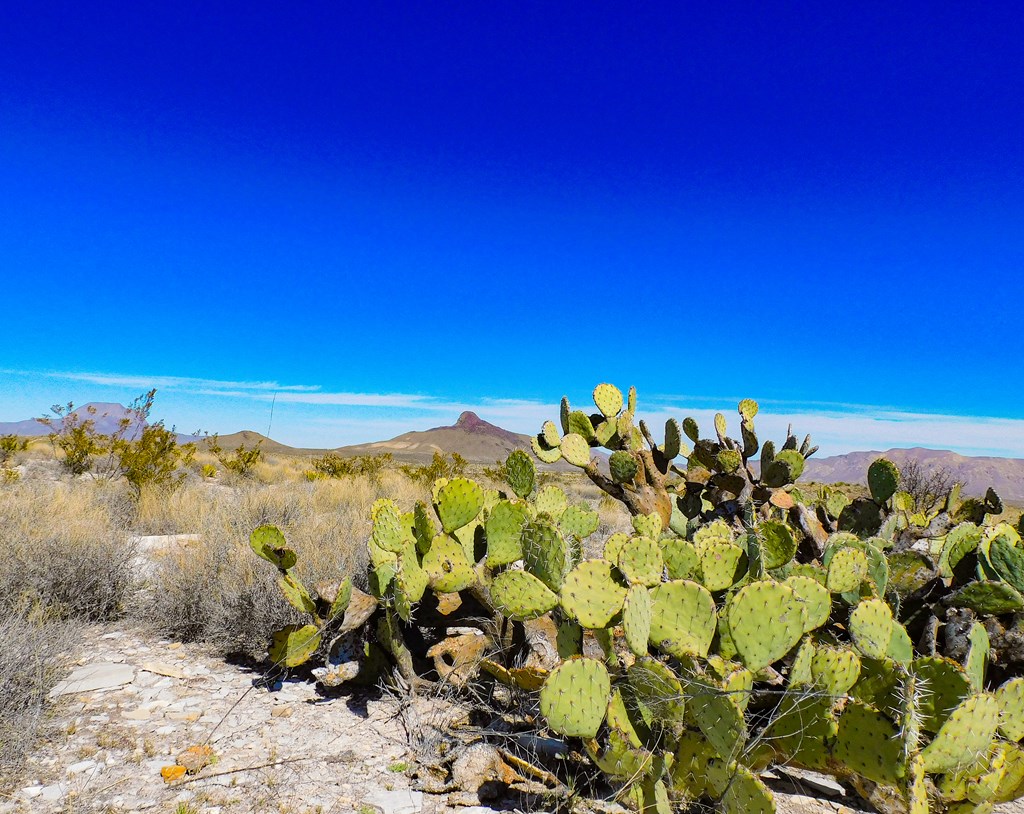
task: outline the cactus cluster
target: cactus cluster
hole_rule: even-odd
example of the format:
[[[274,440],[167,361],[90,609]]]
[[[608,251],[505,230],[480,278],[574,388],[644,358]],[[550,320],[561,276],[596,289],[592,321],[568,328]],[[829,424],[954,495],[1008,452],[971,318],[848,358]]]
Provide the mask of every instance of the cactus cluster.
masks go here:
[[[596,414],[575,410],[563,398],[559,425],[549,420],[532,442],[540,461],[566,460],[631,510],[634,533],[611,535],[596,558],[584,557],[584,542],[599,529],[597,513],[552,486],[537,490],[533,462],[521,451],[507,460],[509,492],[490,491],[464,477],[435,482],[431,499],[405,511],[386,498],[373,504],[368,595],[346,582],[309,591],[293,574],[296,557],[275,528],[258,528],[251,539],[255,552],[279,569],[283,596],[313,621],[275,633],[270,658],[294,667],[318,654],[324,663],[314,671],[325,683],[374,680],[390,664],[409,682],[490,683],[524,711],[521,723],[577,743],[625,803],[662,814],[696,801],[716,802],[725,812],[774,812],[774,800],[759,773],[773,763],[831,772],[886,811],[981,811],[1024,794],[1024,544],[1014,527],[983,522],[999,499],[952,504],[930,517],[911,515],[895,465],[881,458],[868,471],[869,496],[849,502],[826,490],[808,502],[794,485],[814,447],[790,433],[778,449],[755,434],[756,401],[739,402],[739,439],[730,438],[725,417],[716,415],[713,438],[702,438],[696,421],[667,421],[661,445],[636,415],[636,395],[602,383],[593,392]],[[591,452],[598,446],[611,452],[606,461]]]

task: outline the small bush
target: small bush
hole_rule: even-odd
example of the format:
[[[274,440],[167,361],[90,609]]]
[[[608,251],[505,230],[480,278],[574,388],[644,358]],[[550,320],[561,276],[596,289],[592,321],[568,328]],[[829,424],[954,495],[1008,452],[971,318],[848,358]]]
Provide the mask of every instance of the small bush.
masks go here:
[[[18,452],[24,451],[28,449],[29,439],[25,438],[20,438],[16,435],[10,434],[0,436],[0,467],[6,467]]]
[[[434,452],[431,464],[422,466],[404,465],[400,467],[401,471],[417,483],[428,485],[441,478],[446,478],[450,479],[464,474],[468,465],[468,461],[458,453],[443,454],[439,452]]]
[[[0,615],[0,779],[0,788],[16,779],[25,756],[36,743],[48,734],[50,722],[46,715],[46,695],[58,679],[74,649],[78,626],[70,623],[44,619],[40,609],[32,611],[23,605]]]
[[[76,476],[84,474],[92,468],[94,460],[105,448],[105,437],[96,430],[95,423],[96,408],[89,406],[86,411],[90,418],[83,418],[80,411],[75,411],[73,402],[69,402],[65,405],[56,404],[51,407],[52,416],[36,419],[51,430],[48,436],[56,456],[69,475]]]
[[[242,443],[232,452],[227,452],[218,444],[218,436],[215,434],[208,437],[207,442],[208,449],[217,459],[223,468],[242,478],[251,478],[257,465],[263,459],[262,440],[257,441],[252,447]]]

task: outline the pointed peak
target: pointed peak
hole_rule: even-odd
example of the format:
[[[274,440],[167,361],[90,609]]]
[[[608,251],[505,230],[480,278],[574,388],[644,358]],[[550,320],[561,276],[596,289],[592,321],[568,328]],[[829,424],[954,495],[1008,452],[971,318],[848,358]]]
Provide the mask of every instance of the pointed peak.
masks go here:
[[[474,411],[465,411],[460,414],[455,425],[455,426],[467,429],[471,429],[487,423],[482,420]]]

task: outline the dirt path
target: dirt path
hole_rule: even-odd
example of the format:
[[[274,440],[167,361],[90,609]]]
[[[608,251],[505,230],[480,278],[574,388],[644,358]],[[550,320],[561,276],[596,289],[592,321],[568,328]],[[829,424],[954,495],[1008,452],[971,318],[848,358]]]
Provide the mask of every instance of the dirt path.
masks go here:
[[[97,627],[89,630],[82,643],[78,685],[63,684],[56,709],[65,737],[29,756],[27,776],[11,799],[0,799],[0,812],[21,814],[163,812],[182,814],[234,814],[242,812],[285,814],[343,814],[348,813],[421,814],[487,814],[485,807],[449,809],[445,797],[414,792],[404,770],[408,761],[406,736],[395,701],[366,694],[323,699],[310,683],[295,681],[272,683],[247,668],[227,663],[202,647],[154,640],[139,631]],[[778,792],[779,810],[785,814],[853,812],[843,801]],[[210,746],[213,760],[195,775],[167,783],[160,772],[190,747]],[[91,690],[89,682],[114,685]],[[1023,806],[1003,809],[1022,813]]]

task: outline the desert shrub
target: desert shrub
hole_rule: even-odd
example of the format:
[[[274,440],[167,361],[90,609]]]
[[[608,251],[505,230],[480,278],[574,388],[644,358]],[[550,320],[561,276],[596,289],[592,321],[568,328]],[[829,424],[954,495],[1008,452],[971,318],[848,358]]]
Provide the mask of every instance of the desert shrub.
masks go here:
[[[89,406],[86,411],[88,418],[83,418],[80,411],[75,411],[73,402],[69,402],[65,405],[56,404],[51,407],[52,415],[36,419],[51,430],[48,437],[56,456],[68,474],[75,476],[84,474],[92,468],[94,460],[105,448],[105,437],[97,431],[95,422],[96,408]]]
[[[457,477],[465,473],[468,463],[464,457],[457,453],[443,454],[439,452],[434,452],[431,463],[426,465],[401,465],[400,470],[408,477],[418,483],[428,485],[439,479]]]
[[[389,453],[348,457],[339,456],[335,453],[329,452],[312,460],[312,475],[306,475],[307,479],[312,480],[317,477],[338,478],[359,475],[375,480],[379,479],[381,474],[393,461],[393,455]]]
[[[218,442],[218,435],[214,434],[207,438],[207,448],[217,459],[223,468],[242,478],[251,478],[258,463],[263,459],[262,440],[257,441],[251,447],[242,442],[232,451],[225,451]]]
[[[27,450],[29,443],[29,439],[25,438],[20,438],[16,435],[10,434],[0,436],[0,467],[6,467],[18,452]]]
[[[37,604],[55,617],[99,620],[117,617],[126,606],[134,587],[134,548],[128,533],[128,524],[131,518],[130,499],[123,487],[115,484],[84,482],[61,483],[26,479],[0,491],[0,538],[3,542],[6,567],[0,570],[0,610],[9,609],[25,600]]]
[[[40,609],[22,604],[0,615],[0,789],[17,778],[25,756],[34,745],[49,733],[51,722],[46,713],[46,694],[58,679],[74,649],[77,632],[77,624],[47,619]]]
[[[217,476],[218,471],[216,467],[212,464],[206,463],[201,466],[201,474],[204,478],[211,479]]]

